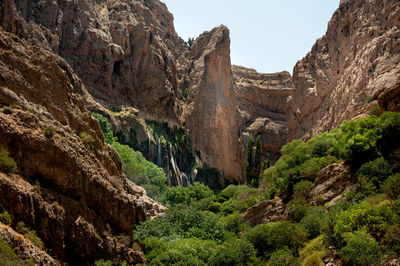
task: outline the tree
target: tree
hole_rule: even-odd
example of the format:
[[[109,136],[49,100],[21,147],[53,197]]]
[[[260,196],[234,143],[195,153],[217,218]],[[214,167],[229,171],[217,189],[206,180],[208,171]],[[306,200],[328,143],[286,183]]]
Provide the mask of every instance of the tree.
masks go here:
[[[261,170],[262,166],[261,157],[261,151],[262,147],[260,137],[257,137],[254,141],[254,138],[250,135],[248,139],[247,146],[247,150],[245,167],[245,171],[247,183],[253,186],[258,186],[259,182],[259,177]]]

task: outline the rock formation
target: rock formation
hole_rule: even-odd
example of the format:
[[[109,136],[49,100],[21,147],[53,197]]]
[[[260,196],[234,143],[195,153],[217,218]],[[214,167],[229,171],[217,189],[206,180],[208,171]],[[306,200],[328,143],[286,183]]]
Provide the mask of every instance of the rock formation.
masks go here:
[[[230,45],[229,30],[224,26],[220,26],[209,32],[205,32],[196,39],[193,44],[191,50],[191,55],[193,59],[193,66],[190,70],[190,79],[192,83],[189,89],[189,104],[187,108],[187,124],[194,148],[200,151],[200,156],[203,163],[208,166],[217,168],[224,176],[234,180],[238,180],[240,176],[239,137],[239,125],[237,105],[237,100],[234,93],[234,85],[232,75],[230,59]]]
[[[256,205],[249,208],[243,215],[244,220],[249,222],[253,226],[266,223],[272,222],[276,222],[286,220],[288,217],[288,213],[282,199],[278,198],[278,197],[272,200],[265,200],[260,202]]]
[[[164,3],[154,0],[140,1],[136,0],[122,1],[117,0],[99,1],[47,1],[43,2],[10,0],[4,0],[0,5],[0,25],[7,31],[14,33],[27,40],[31,43],[50,50],[66,59],[83,82],[86,88],[102,106],[119,108],[132,105],[138,108],[143,116],[166,120],[176,124],[178,120],[177,110],[178,85],[178,67],[180,55],[188,49],[185,43],[175,33],[173,25],[173,17],[168,11]]]
[[[264,155],[269,157],[273,164],[280,156],[280,150],[283,145],[287,143],[287,120],[286,116],[287,102],[289,97],[293,91],[293,86],[291,77],[288,72],[283,72],[272,74],[266,74],[258,73],[254,70],[238,66],[233,66],[232,68],[236,85],[236,96],[238,100],[238,106],[241,117],[241,131],[243,139],[247,139],[247,135],[250,134],[255,137],[260,135]]]
[[[309,138],[314,135],[338,126],[345,120],[351,119],[361,115],[369,114],[371,108],[379,102],[379,106],[384,110],[399,111],[400,75],[400,8],[399,1],[394,0],[371,1],[367,0],[354,0],[350,1],[341,1],[340,6],[334,14],[328,25],[327,33],[315,43],[310,53],[297,63],[293,72],[294,93],[289,102],[288,119],[288,139],[292,140],[296,138]]]
[[[23,221],[37,232],[57,260],[73,263],[90,263],[99,258],[123,258],[132,262],[144,262],[142,253],[120,244],[118,236],[124,236],[129,241],[136,224],[163,211],[163,207],[153,200],[147,197],[145,191],[128,180],[121,174],[121,163],[115,150],[105,144],[103,135],[97,122],[86,109],[80,95],[85,89],[81,81],[63,59],[37,46],[30,46],[14,35],[7,33],[0,29],[0,107],[11,106],[12,112],[0,112],[0,145],[10,151],[11,156],[18,164],[18,174],[0,174],[0,201],[4,208],[10,212],[14,222]]]

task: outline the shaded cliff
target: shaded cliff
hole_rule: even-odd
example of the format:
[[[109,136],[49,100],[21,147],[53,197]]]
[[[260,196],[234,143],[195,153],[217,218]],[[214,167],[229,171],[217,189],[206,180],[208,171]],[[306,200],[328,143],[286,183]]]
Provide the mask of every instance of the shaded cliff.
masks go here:
[[[0,106],[9,110],[0,113],[0,146],[8,150],[18,166],[17,174],[0,174],[0,201],[4,208],[11,214],[13,222],[23,221],[38,232],[46,247],[57,260],[73,263],[88,263],[100,258],[119,258],[134,262],[144,262],[142,253],[130,248],[128,244],[134,228],[136,224],[163,211],[163,207],[153,200],[147,197],[145,191],[128,180],[121,174],[121,163],[115,150],[104,143],[104,137],[97,122],[86,109],[80,93],[85,90],[80,80],[64,60],[50,52],[35,46],[30,46],[13,35],[0,30]]]
[[[288,72],[283,72],[271,74],[267,74],[259,73],[254,70],[239,66],[232,66],[233,73],[236,86],[236,96],[238,100],[238,106],[241,117],[241,126],[240,130],[244,140],[247,139],[247,135],[250,134],[255,137],[260,135],[264,157],[268,157],[273,164],[280,156],[280,148],[287,143],[287,117],[286,117],[288,97],[292,94],[293,90],[292,78]]]
[[[399,1],[395,0],[370,1],[365,0],[342,1],[329,23],[326,34],[316,42],[310,53],[297,63],[293,72],[294,94],[289,101],[288,122],[288,139],[302,138],[309,138],[314,135],[338,126],[343,121],[370,113],[370,109],[379,102],[380,107],[384,110],[399,111],[400,75],[400,8]]]

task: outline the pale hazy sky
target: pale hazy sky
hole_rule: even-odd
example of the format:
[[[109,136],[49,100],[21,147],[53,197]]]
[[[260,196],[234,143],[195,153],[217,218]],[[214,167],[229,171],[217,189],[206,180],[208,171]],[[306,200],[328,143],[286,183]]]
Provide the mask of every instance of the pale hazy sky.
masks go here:
[[[296,62],[307,54],[316,40],[325,34],[328,22],[339,5],[340,0],[160,0],[166,3],[169,10],[174,16],[174,22],[177,33],[186,41],[190,37],[196,37],[204,31],[209,31],[214,27],[224,23],[230,30],[231,44],[231,57],[232,63],[256,69],[260,72],[269,73],[285,70],[291,72]]]

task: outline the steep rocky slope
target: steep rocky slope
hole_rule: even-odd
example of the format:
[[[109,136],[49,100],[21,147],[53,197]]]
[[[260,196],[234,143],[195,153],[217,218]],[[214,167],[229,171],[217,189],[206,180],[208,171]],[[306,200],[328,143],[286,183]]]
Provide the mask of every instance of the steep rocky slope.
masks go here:
[[[50,50],[66,59],[83,82],[88,90],[102,106],[120,108],[125,105],[134,105],[140,110],[143,116],[166,120],[176,124],[178,120],[177,109],[179,90],[178,78],[179,56],[188,49],[185,43],[175,33],[173,25],[173,18],[163,3],[155,0],[140,1],[136,0],[122,1],[117,0],[97,1],[32,1],[4,0],[0,5],[0,24],[5,30],[16,34],[32,43]]]
[[[287,141],[287,121],[286,114],[288,98],[293,92],[292,78],[288,72],[283,72],[271,74],[267,74],[259,73],[252,69],[245,68],[240,66],[232,66],[232,69],[236,86],[236,96],[238,100],[238,106],[241,117],[241,133],[244,140],[250,134],[255,137],[260,136],[263,148],[263,155],[269,157],[272,163],[276,161],[280,155],[280,149]]]
[[[137,186],[125,178],[121,172],[121,163],[115,150],[104,144],[103,136],[97,122],[86,109],[80,95],[85,89],[81,82],[64,60],[50,52],[35,46],[30,46],[13,35],[0,30],[0,105],[13,111],[0,112],[0,146],[7,149],[18,165],[18,174],[0,174],[0,201],[4,208],[10,212],[14,224],[21,220],[38,232],[46,247],[56,259],[71,263],[88,263],[100,258],[123,258],[132,262],[143,262],[144,258],[141,253],[130,248],[129,241],[136,224],[163,211],[163,207],[148,197],[142,188]]]
[[[381,108],[385,110],[399,111],[399,105],[400,81],[399,77],[400,71],[400,8],[399,1],[393,0],[372,1],[368,0],[347,0],[341,2],[328,25],[327,33],[315,43],[310,53],[297,63],[293,72],[294,94],[289,101],[288,120],[288,139],[307,138],[338,126],[344,120],[367,114],[377,100]]]

